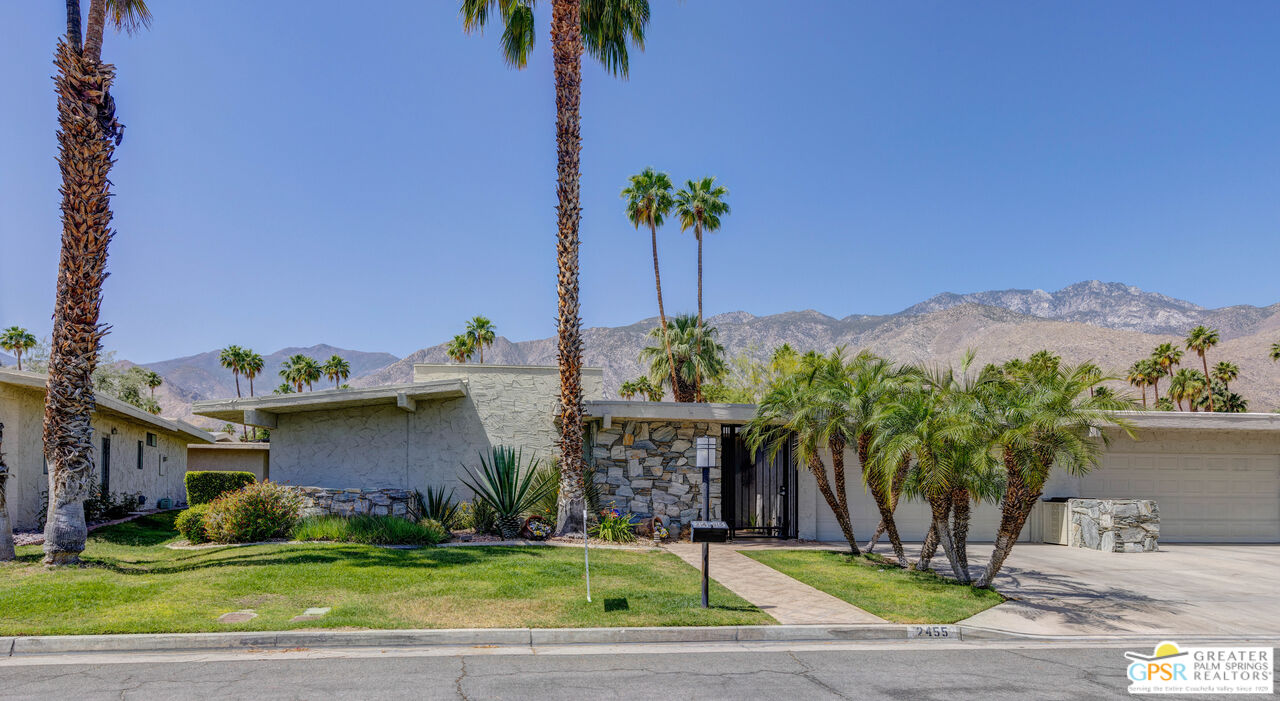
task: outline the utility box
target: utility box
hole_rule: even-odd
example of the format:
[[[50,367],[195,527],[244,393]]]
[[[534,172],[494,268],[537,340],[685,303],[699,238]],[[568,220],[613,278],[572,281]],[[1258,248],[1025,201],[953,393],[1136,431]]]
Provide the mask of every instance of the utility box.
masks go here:
[[[727,542],[729,535],[729,528],[726,521],[692,521],[691,526],[691,542],[698,543]]]

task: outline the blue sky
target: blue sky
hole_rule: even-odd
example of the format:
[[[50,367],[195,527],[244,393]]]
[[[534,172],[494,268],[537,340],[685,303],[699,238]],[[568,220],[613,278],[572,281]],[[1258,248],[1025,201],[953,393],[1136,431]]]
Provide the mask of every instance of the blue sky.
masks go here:
[[[633,55],[631,81],[612,79],[587,60],[583,87],[582,312],[587,325],[622,325],[656,313],[647,236],[627,224],[618,195],[628,176],[652,164],[678,181],[713,173],[730,189],[733,213],[706,246],[705,303],[709,313],[743,309],[758,315],[808,307],[836,316],[896,311],[936,293],[1015,287],[1054,289],[1087,278],[1121,281],[1213,306],[1280,301],[1280,48],[1280,2],[814,2],[800,15],[796,3],[735,0],[654,0],[647,51]],[[495,32],[466,37],[453,2],[299,2],[245,2],[156,2],[153,29],[136,37],[108,35],[104,56],[119,67],[115,98],[127,132],[113,172],[117,233],[102,318],[115,327],[106,346],[135,361],[157,360],[236,343],[263,351],[318,342],[402,354],[448,339],[473,314],[484,313],[515,341],[554,333],[554,117],[547,2],[539,3],[537,48],[526,72],[505,67]],[[60,228],[51,55],[63,22],[60,2],[5,2],[0,10],[0,322],[49,333]],[[694,240],[671,225],[659,232],[667,310],[694,310]]]

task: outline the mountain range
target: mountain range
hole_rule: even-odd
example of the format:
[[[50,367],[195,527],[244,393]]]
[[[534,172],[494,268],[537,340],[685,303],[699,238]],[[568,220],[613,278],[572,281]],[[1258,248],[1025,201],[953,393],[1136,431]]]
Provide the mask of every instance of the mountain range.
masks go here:
[[[968,348],[977,349],[979,362],[997,362],[1049,348],[1070,362],[1093,361],[1117,375],[1160,342],[1171,341],[1181,345],[1189,328],[1201,323],[1219,329],[1223,342],[1210,352],[1210,363],[1227,359],[1240,365],[1240,378],[1231,386],[1250,400],[1250,411],[1267,411],[1280,407],[1280,365],[1269,360],[1268,348],[1280,335],[1280,303],[1264,307],[1241,305],[1212,309],[1124,284],[1086,281],[1050,293],[1042,290],[1001,290],[964,294],[942,293],[894,314],[831,317],[809,309],[759,317],[742,311],[708,316],[728,354],[745,354],[763,361],[776,346],[787,343],[801,352],[812,349],[826,351],[836,347],[867,348],[899,362],[955,363]],[[414,362],[448,362],[443,342],[400,358],[390,354],[343,349],[325,345],[282,349],[264,357],[267,365],[254,390],[262,395],[278,385],[277,369],[286,357],[299,352],[322,360],[337,353],[352,364],[352,387],[411,382]],[[235,396],[234,378],[219,365],[217,350],[145,365],[167,380],[156,394],[165,414],[209,426],[211,421],[189,415],[192,400]],[[647,332],[658,324],[654,317],[621,327],[595,327],[584,330],[585,364],[604,368],[606,392],[611,397],[621,383],[642,373],[637,352],[648,343]],[[487,363],[554,365],[556,349],[555,337],[517,342],[500,337],[484,352]],[[1187,354],[1183,365],[1199,366],[1196,356]],[[248,395],[247,383],[242,379],[241,393]]]

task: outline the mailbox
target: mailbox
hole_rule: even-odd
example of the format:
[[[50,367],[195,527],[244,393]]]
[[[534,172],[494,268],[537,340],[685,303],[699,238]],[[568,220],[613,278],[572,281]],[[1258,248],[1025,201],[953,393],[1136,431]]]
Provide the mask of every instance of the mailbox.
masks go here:
[[[729,529],[728,524],[724,521],[693,521],[691,524],[691,542],[697,543],[726,542],[729,536]]]

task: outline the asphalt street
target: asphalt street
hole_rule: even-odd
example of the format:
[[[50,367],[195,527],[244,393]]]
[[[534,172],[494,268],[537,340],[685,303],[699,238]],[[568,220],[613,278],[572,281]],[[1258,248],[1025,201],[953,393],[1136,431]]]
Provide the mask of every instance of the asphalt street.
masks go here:
[[[216,659],[119,656],[83,663],[65,659],[44,661],[13,658],[0,663],[0,699],[202,699],[411,699],[727,699],[939,699],[1096,699],[1128,697],[1123,648],[945,646],[917,645],[890,647],[723,649],[658,648],[660,652],[633,652],[635,648],[547,653],[471,650],[422,652],[386,650],[308,657],[305,651],[232,655]]]

